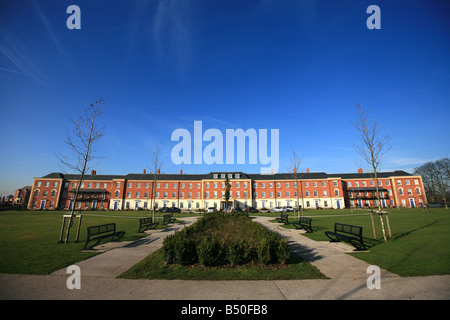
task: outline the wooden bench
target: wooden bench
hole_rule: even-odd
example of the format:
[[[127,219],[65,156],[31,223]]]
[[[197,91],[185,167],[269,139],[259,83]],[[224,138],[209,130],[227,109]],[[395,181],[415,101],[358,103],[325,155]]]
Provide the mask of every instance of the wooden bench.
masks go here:
[[[303,229],[307,231],[308,233],[313,232],[312,230],[311,223],[312,219],[310,218],[304,217],[300,217],[298,222],[295,222],[291,223],[295,226],[296,229]]]
[[[120,231],[116,232],[116,224],[114,223],[108,223],[110,224],[106,224],[88,227],[87,230],[87,240],[84,249],[86,249],[89,242],[97,240],[96,241],[96,243],[91,247],[95,247],[102,239],[111,238],[111,241],[116,241],[123,237],[125,233],[124,231]],[[118,237],[115,239],[113,238]]]
[[[140,218],[139,221],[139,228],[138,233],[140,233],[150,229],[154,229],[159,225],[159,221],[154,223],[151,217],[147,217],[149,218]]]
[[[280,223],[285,223],[283,224],[287,225],[289,224],[288,215],[288,214],[281,213],[281,216],[276,218],[276,220]]]
[[[346,241],[351,243],[356,249],[361,250],[366,250],[365,243],[364,245],[362,234],[362,227],[339,223],[335,223],[334,232],[329,231],[325,231],[325,233],[331,242],[339,242],[341,238]]]
[[[163,216],[163,223],[161,224],[166,225],[168,225],[166,224],[172,223],[176,221],[176,219],[171,216],[173,215],[168,214]]]

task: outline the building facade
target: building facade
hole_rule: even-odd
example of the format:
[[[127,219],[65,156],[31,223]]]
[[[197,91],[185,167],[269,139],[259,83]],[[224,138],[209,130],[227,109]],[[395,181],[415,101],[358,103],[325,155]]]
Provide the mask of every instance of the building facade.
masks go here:
[[[85,176],[80,186],[76,208],[82,210],[149,210],[153,207],[177,207],[186,211],[215,207],[216,209],[253,207],[260,209],[289,206],[296,207],[300,206],[306,209],[327,208],[342,209],[346,207],[378,207],[375,182],[369,173],[363,173],[361,169],[357,173],[329,174],[322,172],[311,172],[302,173],[281,173],[269,175],[257,174],[249,174],[242,172],[213,172],[206,174],[171,174],[149,174],[145,171],[141,174],[115,175],[97,175],[95,171]],[[73,174],[52,173],[40,178],[34,178],[27,208],[37,210],[68,210],[73,207],[79,176]],[[379,188],[382,207],[416,207],[427,203],[425,192],[421,176],[412,175],[403,171],[379,172]],[[225,202],[226,181],[230,182],[229,199]]]
[[[14,196],[13,203],[16,205],[27,205],[29,201],[29,198],[31,190],[31,186],[26,186],[16,190]]]

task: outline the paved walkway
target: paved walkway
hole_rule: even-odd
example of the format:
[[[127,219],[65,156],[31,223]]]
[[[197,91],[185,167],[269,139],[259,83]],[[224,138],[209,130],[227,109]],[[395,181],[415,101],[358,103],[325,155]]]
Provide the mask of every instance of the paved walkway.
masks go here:
[[[450,276],[433,276],[404,278],[383,270],[381,274],[381,289],[367,289],[366,282],[369,276],[366,272],[368,264],[345,253],[351,248],[343,244],[313,241],[301,235],[299,230],[288,230],[277,224],[268,222],[272,218],[258,217],[255,220],[286,238],[294,251],[302,257],[308,260],[330,279],[324,280],[286,280],[264,281],[196,281],[174,280],[140,280],[118,279],[116,277],[162,246],[163,238],[193,223],[197,218],[182,218],[183,222],[165,230],[151,230],[149,235],[133,242],[120,243],[120,247],[114,248],[78,263],[81,271],[81,290],[69,290],[65,284],[69,276],[64,268],[49,275],[28,275],[0,274],[0,299],[110,299],[143,299],[174,300],[178,299],[193,300],[232,300],[245,299],[260,300],[325,299],[329,300],[342,299],[442,299],[446,300],[450,298]]]

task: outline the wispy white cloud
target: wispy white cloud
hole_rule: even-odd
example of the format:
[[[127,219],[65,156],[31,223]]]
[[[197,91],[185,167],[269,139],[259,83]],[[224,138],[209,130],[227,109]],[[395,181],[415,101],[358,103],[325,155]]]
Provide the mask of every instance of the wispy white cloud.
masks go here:
[[[43,25],[47,34],[59,53],[64,53],[61,43],[57,37],[54,31],[54,30],[46,16],[41,9],[37,1],[33,1],[35,8],[39,18]]]
[[[19,70],[15,70],[9,66],[4,65],[0,67],[0,72],[17,73],[22,73],[33,79],[44,86],[49,86],[53,84],[51,80],[45,72],[45,65],[39,62],[38,53],[40,48],[37,44],[44,46],[39,40],[47,38],[51,46],[55,48],[59,54],[64,54],[64,50],[51,25],[46,15],[45,15],[37,1],[33,1],[34,8],[37,15],[36,26],[42,26],[44,38],[36,38],[31,42],[26,40],[28,35],[24,34],[27,30],[21,29],[19,25],[12,24],[0,26],[0,52],[11,64]]]
[[[19,73],[22,71],[18,70],[14,70],[2,67],[0,67],[0,71],[2,71],[14,73]]]
[[[26,52],[28,52],[21,45],[17,43],[13,44],[14,43],[5,44],[2,42],[0,42],[0,53],[2,54],[13,64],[22,72],[36,81],[45,86],[47,86],[50,84],[50,80],[48,78],[40,69],[32,59],[30,59]],[[11,72],[9,68],[3,68],[2,66],[3,71],[7,71]]]
[[[160,0],[156,9],[153,26],[152,41],[153,41],[156,57],[161,66],[168,62],[175,63],[179,71],[183,72],[187,71],[192,52],[192,44],[190,31],[189,12],[189,1],[181,0]]]

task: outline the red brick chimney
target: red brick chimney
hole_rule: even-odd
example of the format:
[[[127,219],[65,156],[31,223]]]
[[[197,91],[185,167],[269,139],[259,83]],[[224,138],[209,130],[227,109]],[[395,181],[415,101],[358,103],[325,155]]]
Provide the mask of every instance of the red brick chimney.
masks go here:
[[[308,167],[307,169],[307,173],[309,173],[310,172]]]
[[[363,169],[361,168],[359,168],[358,171],[358,173],[363,173]]]
[[[96,171],[95,170],[91,170],[91,175],[96,175]]]
[[[158,169],[157,173],[160,174],[160,169]]]
[[[146,174],[146,169],[143,169],[143,174]]]
[[[183,170],[181,168],[180,170],[180,174],[183,174]]]
[[[293,171],[293,173],[296,173],[296,168],[294,168]]]

